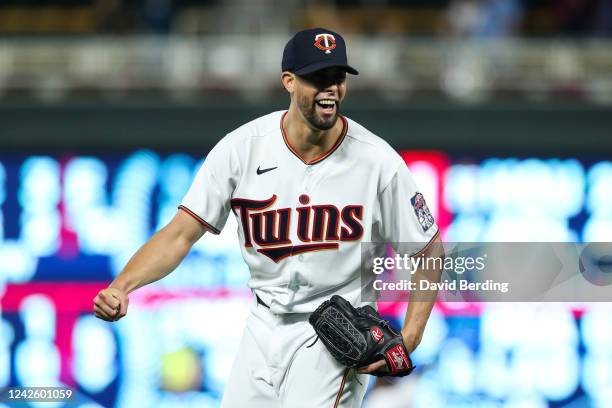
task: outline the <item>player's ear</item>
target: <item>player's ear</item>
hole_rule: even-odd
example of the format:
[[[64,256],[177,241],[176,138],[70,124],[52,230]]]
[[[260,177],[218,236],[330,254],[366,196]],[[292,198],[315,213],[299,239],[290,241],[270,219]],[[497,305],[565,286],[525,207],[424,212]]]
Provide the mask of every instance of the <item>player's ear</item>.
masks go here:
[[[292,72],[284,71],[281,75],[281,81],[284,87],[287,91],[288,93],[292,94],[294,90],[295,84],[295,76]]]

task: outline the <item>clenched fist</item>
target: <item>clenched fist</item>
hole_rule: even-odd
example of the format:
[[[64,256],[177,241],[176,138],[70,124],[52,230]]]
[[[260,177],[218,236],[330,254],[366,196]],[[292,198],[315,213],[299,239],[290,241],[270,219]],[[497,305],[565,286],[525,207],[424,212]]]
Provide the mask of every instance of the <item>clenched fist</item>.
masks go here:
[[[93,300],[95,316],[106,321],[116,321],[125,316],[127,312],[129,299],[126,293],[116,288],[109,287],[100,291]]]

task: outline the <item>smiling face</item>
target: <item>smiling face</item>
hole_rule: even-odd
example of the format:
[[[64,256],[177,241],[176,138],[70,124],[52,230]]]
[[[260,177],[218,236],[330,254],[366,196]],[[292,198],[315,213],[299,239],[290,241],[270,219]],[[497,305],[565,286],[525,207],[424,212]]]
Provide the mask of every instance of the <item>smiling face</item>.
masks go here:
[[[283,80],[285,86],[292,96],[292,103],[295,103],[301,115],[312,128],[318,130],[327,130],[333,127],[337,121],[343,99],[346,93],[346,72],[341,68],[331,67],[303,76],[288,74],[293,76],[288,82],[284,76]]]

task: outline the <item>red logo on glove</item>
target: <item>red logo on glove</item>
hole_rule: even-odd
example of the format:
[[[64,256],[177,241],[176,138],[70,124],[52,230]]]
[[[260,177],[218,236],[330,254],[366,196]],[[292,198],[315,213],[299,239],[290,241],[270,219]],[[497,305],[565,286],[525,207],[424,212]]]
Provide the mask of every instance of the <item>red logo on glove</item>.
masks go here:
[[[392,374],[409,369],[411,368],[411,364],[401,344],[398,344],[391,348],[385,353],[391,367],[390,367]]]
[[[371,333],[372,337],[376,343],[380,342],[383,338],[383,334],[381,330],[376,326],[373,326],[371,329]]]

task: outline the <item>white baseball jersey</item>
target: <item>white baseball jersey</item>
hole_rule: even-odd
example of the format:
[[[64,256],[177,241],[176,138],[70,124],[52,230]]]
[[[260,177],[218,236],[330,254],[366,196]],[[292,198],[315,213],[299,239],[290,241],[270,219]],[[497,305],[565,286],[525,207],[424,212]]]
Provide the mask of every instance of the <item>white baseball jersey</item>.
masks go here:
[[[314,311],[321,302],[333,294],[340,294],[355,305],[360,297],[361,242],[423,242],[423,247],[437,235],[438,229],[403,159],[384,141],[354,121],[341,116],[344,128],[341,136],[330,151],[307,163],[291,145],[281,125],[285,110],[261,117],[242,126],[224,137],[209,153],[179,208],[190,214],[214,233],[220,233],[231,211],[237,217],[239,238],[243,257],[249,267],[251,275],[248,285],[273,313],[304,313]]]

